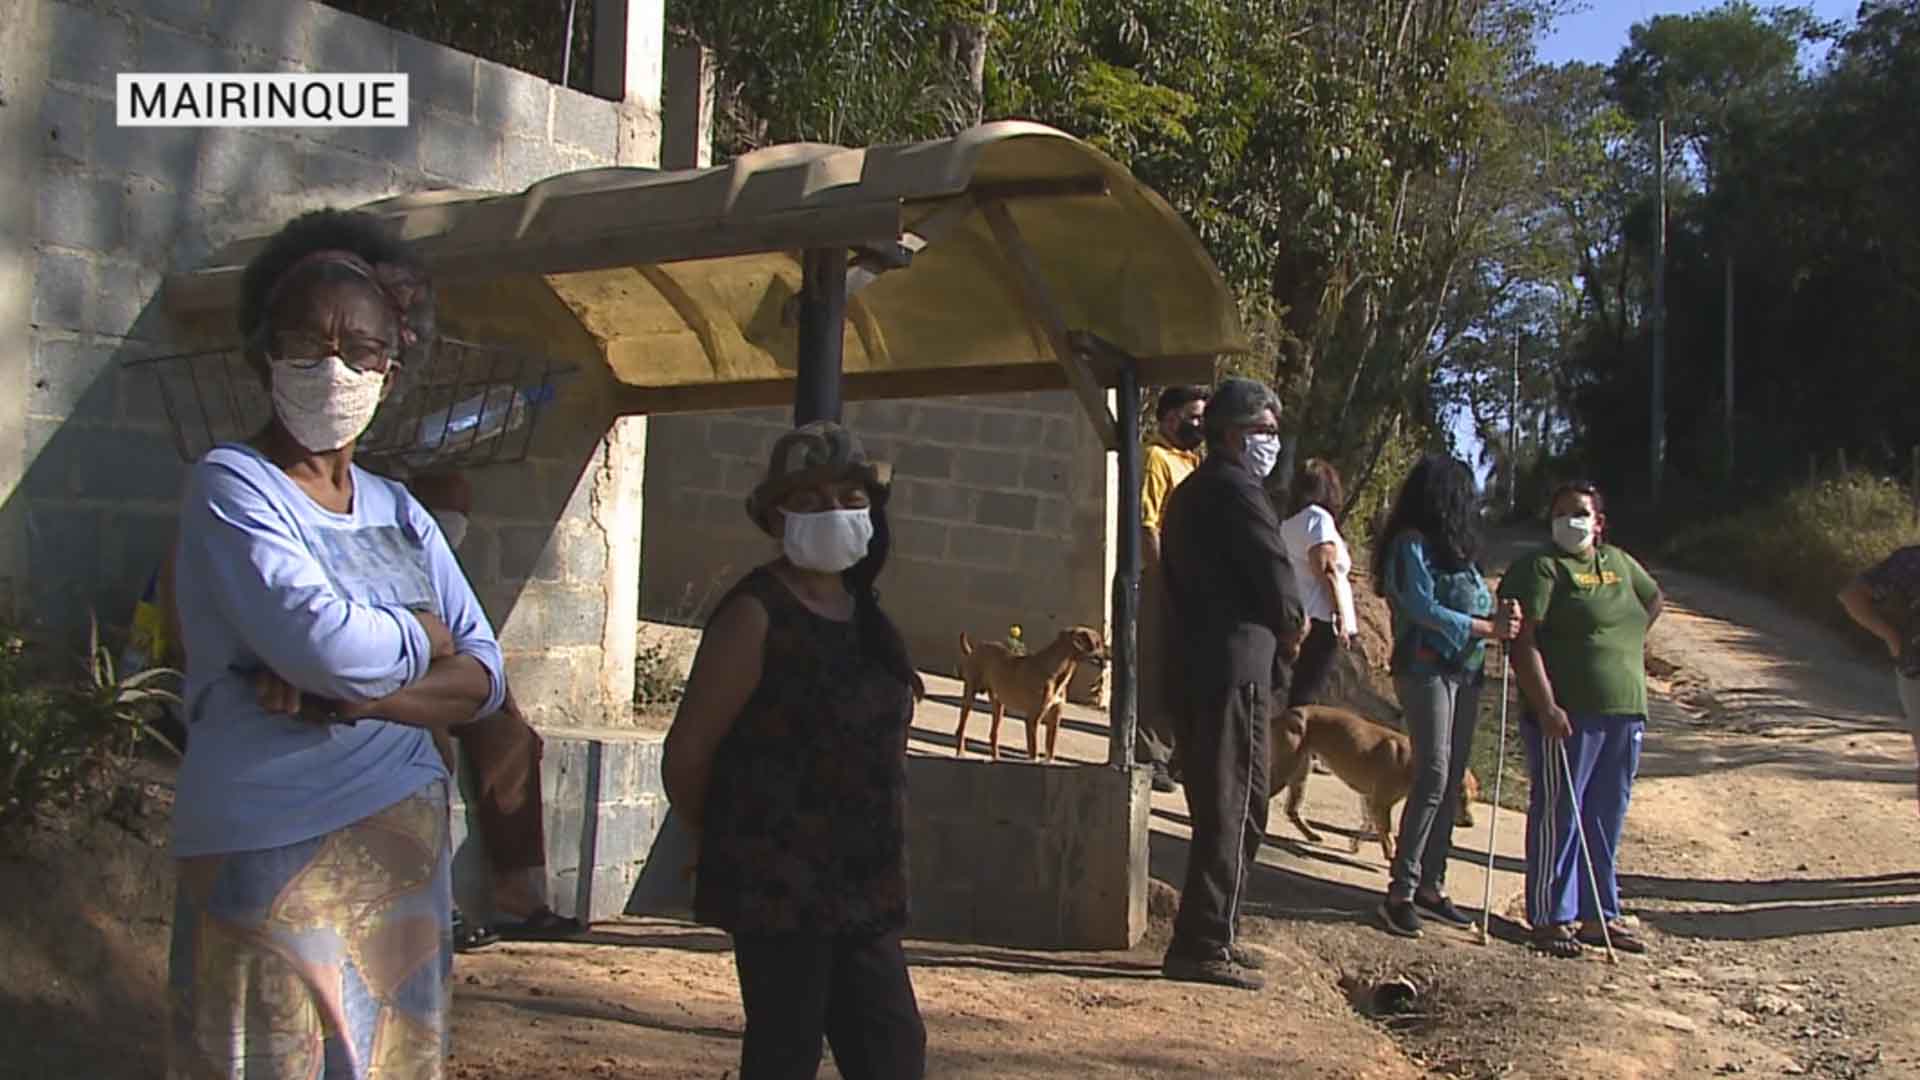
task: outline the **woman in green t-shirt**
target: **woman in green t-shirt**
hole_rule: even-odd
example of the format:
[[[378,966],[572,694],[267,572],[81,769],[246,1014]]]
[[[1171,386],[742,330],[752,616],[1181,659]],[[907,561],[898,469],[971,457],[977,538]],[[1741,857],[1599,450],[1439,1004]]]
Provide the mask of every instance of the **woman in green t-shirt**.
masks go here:
[[[1623,550],[1604,542],[1604,499],[1592,483],[1561,486],[1552,499],[1553,546],[1517,561],[1502,580],[1501,598],[1518,600],[1526,616],[1513,655],[1528,710],[1520,725],[1532,780],[1526,832],[1526,908],[1536,947],[1554,956],[1572,956],[1603,941],[1602,919],[1616,950],[1644,953],[1645,946],[1621,921],[1615,859],[1638,762],[1647,713],[1644,654],[1647,631],[1662,610],[1662,593],[1643,567]],[[1575,806],[1597,879],[1597,890],[1584,888]]]

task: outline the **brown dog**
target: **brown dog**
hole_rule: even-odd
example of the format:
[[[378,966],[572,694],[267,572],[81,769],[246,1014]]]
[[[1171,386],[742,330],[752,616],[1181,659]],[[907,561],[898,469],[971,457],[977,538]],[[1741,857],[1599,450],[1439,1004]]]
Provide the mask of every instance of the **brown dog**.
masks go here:
[[[1407,797],[1413,782],[1413,753],[1408,736],[1343,708],[1323,706],[1306,706],[1286,713],[1286,726],[1299,734],[1297,747],[1289,747],[1286,740],[1275,738],[1272,759],[1273,795],[1288,791],[1286,814],[1309,842],[1319,843],[1323,838],[1308,826],[1300,812],[1312,760],[1316,757],[1362,798],[1366,824],[1378,839],[1389,864],[1394,858],[1393,808]],[[1471,807],[1478,794],[1478,781],[1470,769],[1465,772],[1454,826],[1469,827],[1474,824]],[[1353,852],[1360,849],[1359,833],[1351,841]]]
[[[960,635],[960,671],[963,684],[962,706],[956,734],[956,756],[964,756],[966,730],[976,693],[984,689],[993,708],[989,742],[991,759],[999,761],[1000,731],[1008,707],[1026,718],[1028,758],[1037,760],[1037,736],[1040,725],[1047,725],[1046,761],[1054,761],[1058,730],[1067,688],[1080,663],[1104,661],[1102,635],[1086,626],[1063,629],[1043,650],[1022,657],[1000,642],[983,642],[976,646],[964,632]]]

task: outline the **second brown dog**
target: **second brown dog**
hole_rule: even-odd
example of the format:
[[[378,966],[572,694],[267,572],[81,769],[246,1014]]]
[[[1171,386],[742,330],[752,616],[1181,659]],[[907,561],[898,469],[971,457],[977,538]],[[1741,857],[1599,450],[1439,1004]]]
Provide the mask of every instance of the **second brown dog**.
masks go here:
[[[1393,808],[1407,797],[1413,782],[1413,754],[1410,740],[1404,733],[1374,722],[1350,710],[1327,706],[1304,706],[1276,719],[1276,735],[1283,730],[1293,732],[1293,738],[1275,737],[1272,753],[1273,796],[1287,790],[1286,814],[1309,842],[1320,843],[1323,838],[1307,825],[1300,812],[1311,762],[1316,757],[1362,798],[1367,826],[1379,841],[1389,865],[1395,856]],[[1454,826],[1467,828],[1474,824],[1471,805],[1478,795],[1478,782],[1471,770],[1465,771]],[[1359,851],[1362,835],[1356,832],[1351,842],[1353,851]]]
[[[982,642],[976,646],[964,632],[960,636],[960,672],[963,683],[962,704],[956,735],[956,756],[965,755],[967,725],[976,694],[983,689],[992,708],[989,745],[991,759],[999,760],[1000,734],[1005,712],[1010,708],[1025,716],[1028,758],[1038,761],[1037,738],[1040,725],[1047,726],[1046,761],[1054,761],[1059,725],[1068,687],[1080,663],[1104,660],[1102,636],[1090,627],[1078,626],[1061,630],[1047,646],[1034,654],[1018,655],[1001,642]]]

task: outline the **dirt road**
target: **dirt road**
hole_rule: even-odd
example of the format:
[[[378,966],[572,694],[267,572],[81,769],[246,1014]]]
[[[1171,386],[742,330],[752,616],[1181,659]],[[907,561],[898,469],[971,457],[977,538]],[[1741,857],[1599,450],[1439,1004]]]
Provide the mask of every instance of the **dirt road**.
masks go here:
[[[1353,797],[1327,776],[1310,785],[1307,814],[1332,834],[1328,847],[1307,846],[1276,816],[1250,888],[1248,935],[1270,953],[1272,986],[1260,995],[1166,983],[1156,976],[1165,911],[1139,948],[1119,954],[1067,954],[914,943],[910,949],[936,1077],[1692,1077],[1727,1076],[1920,1077],[1920,820],[1913,789],[1913,745],[1898,729],[1889,676],[1822,630],[1720,584],[1664,571],[1672,603],[1653,638],[1656,699],[1621,859],[1628,902],[1653,946],[1651,956],[1552,962],[1525,949],[1518,924],[1520,815],[1502,813],[1495,862],[1496,943],[1482,948],[1469,934],[1432,929],[1417,943],[1387,937],[1368,922],[1385,880],[1377,849],[1349,855],[1342,832],[1357,821]],[[558,1077],[728,1077],[736,1066],[741,1018],[726,938],[685,924],[650,919],[603,926],[583,944],[498,947],[457,960],[453,1075],[470,1080]],[[154,1076],[166,936],[165,852],[104,825],[79,846],[49,839],[45,855],[9,864],[0,887],[0,1075]],[[1155,798],[1152,873],[1178,882],[1185,856],[1184,803],[1179,794]],[[1450,889],[1464,904],[1479,905],[1489,814],[1480,806],[1480,827],[1458,832]],[[1407,977],[1419,991],[1408,1010],[1386,1019],[1362,1016],[1348,995],[1387,976]],[[1082,712],[1060,737],[1064,756],[1105,760],[1100,717]],[[919,721],[917,752],[950,752],[953,708],[935,703]]]
[[[1650,957],[1556,962],[1533,956],[1518,941],[1520,815],[1503,814],[1495,884],[1498,942],[1483,949],[1466,934],[1432,931],[1419,943],[1390,939],[1366,922],[1383,881],[1377,852],[1305,846],[1277,821],[1252,889],[1250,935],[1274,956],[1273,986],[1261,996],[1166,984],[1153,977],[1165,920],[1130,954],[1066,955],[927,945],[912,950],[936,1076],[1471,1076],[1475,1077],[1920,1076],[1920,817],[1915,810],[1912,742],[1897,730],[1889,677],[1822,629],[1714,582],[1663,572],[1672,603],[1653,640],[1658,692],[1622,857],[1628,902],[1653,944]],[[590,946],[503,948],[459,961],[458,1075],[472,1079],[545,1075],[725,1076],[734,1064],[740,1020],[724,938],[671,923],[610,926]],[[1421,991],[1410,1015],[1368,1020],[1349,1006],[1347,988],[1405,974]],[[1184,857],[1183,805],[1178,794],[1156,799],[1153,875],[1177,882]],[[1459,839],[1452,889],[1478,904],[1485,825]],[[1308,803],[1312,818],[1338,826],[1354,821],[1352,798],[1324,777]],[[922,749],[943,752],[951,712],[923,716]],[[1061,739],[1066,754],[1096,761],[1105,749],[1096,732]]]

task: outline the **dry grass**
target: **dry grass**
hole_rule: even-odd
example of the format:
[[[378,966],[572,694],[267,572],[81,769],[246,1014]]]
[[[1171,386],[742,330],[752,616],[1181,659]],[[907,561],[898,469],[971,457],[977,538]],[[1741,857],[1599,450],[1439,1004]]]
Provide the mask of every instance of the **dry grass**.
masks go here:
[[[1771,596],[1802,616],[1818,619],[1870,645],[1864,633],[1852,626],[1834,597],[1854,577],[1900,547],[1920,542],[1911,495],[1897,482],[1856,472],[1793,489],[1784,496],[1740,513],[1683,529],[1665,545],[1665,556],[1681,566],[1732,581]]]

